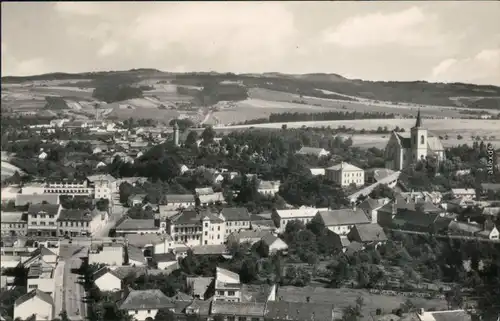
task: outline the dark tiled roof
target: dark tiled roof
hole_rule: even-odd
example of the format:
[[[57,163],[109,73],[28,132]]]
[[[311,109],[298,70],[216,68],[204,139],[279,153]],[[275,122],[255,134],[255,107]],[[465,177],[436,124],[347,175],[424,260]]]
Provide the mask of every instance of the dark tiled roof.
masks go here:
[[[120,309],[125,310],[135,310],[154,309],[158,309],[167,307],[171,306],[171,301],[164,293],[159,290],[135,290],[131,292],[123,302],[120,307]]]
[[[415,211],[407,210],[401,210],[394,216],[393,222],[398,225],[404,225],[406,224],[414,226],[422,227],[426,228],[431,226],[436,220],[439,215],[437,214],[431,214],[419,213]]]
[[[195,210],[185,210],[180,213],[172,217],[171,220],[177,224],[197,224],[201,225],[201,215]]]
[[[162,262],[177,261],[176,256],[174,253],[168,252],[170,253],[163,253],[155,254],[154,256],[154,260],[157,262]]]
[[[227,248],[225,244],[222,244],[218,245],[206,245],[194,246],[191,248],[193,252],[193,254],[198,255],[214,255],[227,254],[228,252]]]
[[[233,302],[217,301],[213,301],[211,308],[211,313],[215,315],[229,315],[248,316],[263,317],[265,313],[265,309],[266,303],[241,302]]]
[[[350,209],[344,209],[324,211],[318,212],[324,222],[325,226],[334,226],[347,225],[358,224],[369,223],[368,217],[364,214],[363,210],[359,209],[354,210],[349,208]]]
[[[267,284],[258,285],[242,284],[241,292],[241,296],[242,302],[255,302],[266,303],[269,296],[273,287]]]
[[[193,293],[196,296],[200,296],[202,299],[210,285],[214,282],[214,278],[212,277],[187,277],[186,280],[187,285],[191,288]]]
[[[206,301],[198,299],[193,299],[195,300],[187,301],[183,301],[181,300],[173,302],[173,306],[172,309],[175,314],[184,314],[187,308],[194,308],[199,311],[198,312],[197,314],[203,316],[208,316],[210,313],[210,307],[212,302],[210,301]]]
[[[138,262],[146,263],[146,259],[145,258],[142,250],[132,245],[128,245],[127,249],[128,257],[130,261],[132,260]]]
[[[297,321],[314,320],[329,321],[333,320],[333,306],[329,304],[324,304],[301,302],[271,301],[267,305],[264,318],[272,320],[286,320]]]
[[[23,295],[16,300],[14,306],[18,306],[36,296],[37,297],[51,305],[55,305],[54,304],[52,297],[48,294],[37,289],[35,289]]]
[[[60,205],[50,204],[31,204],[28,210],[28,214],[37,214],[40,212],[44,212],[48,214],[49,215],[56,215],[58,212]]]
[[[224,217],[227,221],[248,221],[250,220],[250,216],[247,209],[245,208],[223,208],[221,212]]]
[[[161,243],[166,239],[167,240],[171,237],[168,235],[162,235],[151,233],[147,233],[145,234],[133,234],[127,235],[127,238],[128,244],[141,248],[145,247],[149,244],[153,245]]]
[[[59,202],[59,194],[36,194],[32,195],[26,194],[18,194],[16,195],[15,204],[17,206],[24,206],[28,204],[42,204],[44,201],[50,204],[58,204]]]
[[[104,275],[108,273],[109,273],[115,276],[120,279],[121,279],[114,271],[109,268],[109,267],[106,266],[96,271],[93,275],[93,279],[96,280],[103,276]]]
[[[500,190],[500,184],[488,183],[482,183],[481,186],[482,189],[486,191],[487,190],[491,190],[496,191]]]
[[[406,136],[401,135],[403,134],[397,133],[396,134],[398,138],[401,143],[401,146],[406,149],[412,148],[411,147],[411,138]]]
[[[93,214],[93,212],[89,210],[73,209],[62,209],[58,218],[57,221],[86,221],[90,222],[94,216],[95,212]]]
[[[361,225],[356,225],[353,229],[359,236],[359,241],[363,242],[380,241],[386,241],[387,237],[383,229],[377,224],[359,224]]]
[[[174,301],[184,301],[189,302],[193,301],[194,298],[190,295],[183,292],[179,292],[174,296],[170,298]]]
[[[194,203],[195,202],[195,198],[194,195],[190,194],[168,194],[167,193],[166,198],[167,203],[181,203],[190,202]]]
[[[152,230],[156,229],[154,219],[133,219],[127,218],[121,223],[117,226],[116,225],[116,230]]]

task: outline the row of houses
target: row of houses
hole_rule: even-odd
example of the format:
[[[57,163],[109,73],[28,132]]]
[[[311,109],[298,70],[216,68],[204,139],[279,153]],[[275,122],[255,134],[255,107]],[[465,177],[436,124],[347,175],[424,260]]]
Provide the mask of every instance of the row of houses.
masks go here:
[[[59,204],[31,204],[26,212],[2,212],[1,217],[1,230],[2,236],[27,236],[50,237],[63,237],[67,236],[71,237],[83,235],[88,236],[92,235],[103,227],[109,220],[109,215],[106,211],[73,209],[65,209]]]

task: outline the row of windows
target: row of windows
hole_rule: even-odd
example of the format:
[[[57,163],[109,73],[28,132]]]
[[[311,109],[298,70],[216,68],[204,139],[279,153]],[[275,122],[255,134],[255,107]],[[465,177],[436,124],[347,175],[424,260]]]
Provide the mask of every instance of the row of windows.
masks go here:
[[[217,291],[218,293],[218,295],[223,296],[225,296],[226,291],[221,290]],[[235,291],[227,291],[227,296],[235,296]]]
[[[35,225],[46,226],[46,224],[47,226],[46,222],[39,222],[33,221],[35,222],[30,222],[31,225]],[[48,225],[51,226],[55,226],[55,222],[47,222],[49,223]]]
[[[44,217],[45,219],[47,215],[45,214],[40,214],[40,218],[44,219]],[[36,218],[39,216],[36,214],[32,214],[31,216],[32,218]],[[54,215],[48,215],[49,218],[52,219],[56,216]]]
[[[24,223],[18,224],[20,223],[15,224],[17,223],[10,223],[9,225],[8,223],[8,228],[24,228],[25,226],[25,224]],[[6,227],[7,224],[2,224],[2,228]]]
[[[288,221],[293,221],[297,220],[301,221],[305,224],[309,223],[312,219],[313,218],[308,218],[302,219],[300,218],[297,218],[293,219],[283,220],[282,225],[284,226],[286,225]]]
[[[355,180],[351,180],[349,183],[349,180],[344,180],[343,184],[347,185],[345,184],[356,183],[363,183],[362,180],[358,179],[360,180],[357,179]]]
[[[346,173],[346,175],[344,176],[349,177],[358,177],[362,176],[363,173],[359,172],[355,173]]]
[[[45,192],[48,193],[69,194],[87,194],[90,192],[87,190],[60,190],[50,189],[46,189]]]
[[[79,222],[69,222],[65,221],[67,222],[59,222],[58,226],[63,227],[63,226],[70,227],[89,227],[90,222],[81,222],[78,224]],[[47,225],[47,222],[45,222],[41,221],[41,222],[34,221],[29,223],[32,225],[36,225],[45,226]],[[55,222],[48,222],[48,225],[51,226],[55,226]]]

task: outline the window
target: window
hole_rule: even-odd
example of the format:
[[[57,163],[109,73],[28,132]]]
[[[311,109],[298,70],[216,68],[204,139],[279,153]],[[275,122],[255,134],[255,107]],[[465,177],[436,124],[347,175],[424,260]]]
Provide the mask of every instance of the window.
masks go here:
[[[218,295],[224,296],[225,295],[225,291],[218,291]]]
[[[39,216],[42,218],[45,218],[46,216],[47,215],[43,214]]]
[[[420,144],[424,144],[425,138],[424,140],[424,135],[421,135],[420,142]]]
[[[138,314],[138,310],[135,310],[135,314]]]
[[[45,226],[46,224],[46,222],[40,222],[40,225]]]
[[[219,225],[217,230],[220,231],[220,227]]]
[[[209,235],[208,234],[207,230],[206,232],[205,230],[205,236]]]
[[[54,218],[54,215],[49,215],[49,218],[52,219]]]
[[[33,216],[32,214],[33,218],[37,218],[37,214],[33,214]]]
[[[207,241],[205,239],[204,244],[207,245]]]
[[[228,291],[228,296],[234,296],[235,295],[235,291]]]
[[[228,316],[227,319],[227,321],[235,321],[235,317],[233,316]]]
[[[208,223],[205,223],[205,227],[208,227]]]
[[[29,289],[37,289],[38,287],[38,285],[36,284],[31,284],[30,286],[29,284]]]
[[[54,224],[54,222],[49,222],[49,225],[53,226]]]
[[[255,321],[260,321],[260,319],[258,318],[253,318],[250,320]]]
[[[218,233],[217,238],[218,239],[220,239],[220,235]]]
[[[149,310],[148,308],[147,313],[150,314],[151,312],[150,308]]]
[[[33,224],[31,225],[37,225],[37,222],[35,221],[31,223]]]

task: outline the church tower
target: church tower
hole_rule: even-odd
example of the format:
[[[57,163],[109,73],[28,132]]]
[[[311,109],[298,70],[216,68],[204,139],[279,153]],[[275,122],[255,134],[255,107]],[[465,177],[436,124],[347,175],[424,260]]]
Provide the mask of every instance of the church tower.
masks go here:
[[[422,121],[420,112],[419,108],[418,112],[415,126],[411,130],[411,145],[412,155],[414,162],[421,160],[426,158],[427,154],[427,148],[428,144],[427,139],[427,130],[422,127]]]
[[[175,121],[173,126],[174,142],[175,146],[179,146],[179,128],[177,122],[178,121]]]

